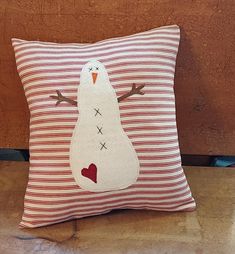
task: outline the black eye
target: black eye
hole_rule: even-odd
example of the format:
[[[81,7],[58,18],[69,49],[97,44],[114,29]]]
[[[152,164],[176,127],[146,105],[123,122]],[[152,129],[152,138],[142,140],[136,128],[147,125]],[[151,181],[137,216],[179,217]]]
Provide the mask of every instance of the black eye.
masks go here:
[[[96,67],[96,70],[99,70],[99,67]]]
[[[92,71],[94,69],[91,67],[90,66],[89,71]]]

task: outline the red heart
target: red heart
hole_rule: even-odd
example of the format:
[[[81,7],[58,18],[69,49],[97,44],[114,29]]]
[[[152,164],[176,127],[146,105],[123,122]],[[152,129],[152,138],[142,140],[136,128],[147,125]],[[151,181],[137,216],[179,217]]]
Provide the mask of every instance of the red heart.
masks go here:
[[[88,178],[94,182],[97,183],[97,168],[95,164],[90,164],[88,168],[83,168],[81,172],[81,173],[83,176]]]

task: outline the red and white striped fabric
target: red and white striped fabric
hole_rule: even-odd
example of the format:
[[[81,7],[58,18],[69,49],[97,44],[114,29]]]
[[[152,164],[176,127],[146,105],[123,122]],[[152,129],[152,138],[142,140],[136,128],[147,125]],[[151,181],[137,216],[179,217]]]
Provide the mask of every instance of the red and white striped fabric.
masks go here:
[[[18,71],[23,85],[30,111],[30,167],[29,180],[25,196],[24,213],[20,225],[24,227],[38,227],[77,218],[105,213],[113,209],[148,209],[166,211],[192,210],[196,207],[181,165],[175,115],[174,79],[175,65],[180,35],[179,27],[174,25],[155,29],[125,37],[110,39],[92,44],[62,44],[12,39]],[[135,148],[140,164],[140,174],[135,184],[125,189],[105,192],[93,192],[85,191],[76,184],[71,172],[69,160],[69,150],[72,133],[78,117],[77,108],[63,102],[56,107],[55,102],[49,95],[55,95],[55,90],[60,90],[64,96],[76,100],[79,83],[81,69],[89,60],[94,58],[103,63],[108,73],[110,81],[118,96],[128,92],[132,83],[144,83],[145,96],[134,96],[122,101],[119,106],[122,126]]]

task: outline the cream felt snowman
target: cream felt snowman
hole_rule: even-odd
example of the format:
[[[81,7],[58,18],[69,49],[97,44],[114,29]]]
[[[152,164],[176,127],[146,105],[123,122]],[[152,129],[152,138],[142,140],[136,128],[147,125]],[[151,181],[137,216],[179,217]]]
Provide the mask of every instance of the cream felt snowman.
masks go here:
[[[65,101],[78,106],[79,115],[78,120],[74,129],[70,147],[70,166],[76,182],[82,189],[93,192],[109,191],[123,189],[135,183],[139,174],[139,162],[135,151],[131,142],[122,128],[118,103],[128,97],[134,94],[144,94],[141,90],[145,85],[141,85],[137,87],[133,84],[132,89],[127,93],[118,98],[109,80],[108,74],[103,64],[96,60],[92,60],[83,66],[80,76],[80,83],[77,94],[77,102],[65,97],[57,90],[57,96],[50,97],[57,100],[56,106],[63,101]]]

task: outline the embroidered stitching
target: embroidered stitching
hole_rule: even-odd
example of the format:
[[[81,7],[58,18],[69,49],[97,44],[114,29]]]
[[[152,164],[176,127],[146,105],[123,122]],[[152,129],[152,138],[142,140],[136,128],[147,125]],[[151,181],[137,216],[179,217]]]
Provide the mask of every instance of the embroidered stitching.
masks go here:
[[[98,130],[97,134],[102,134],[103,135],[102,129],[104,128],[102,127],[96,126]]]
[[[95,116],[97,116],[99,114],[101,116],[103,115],[100,113],[100,109],[98,108],[99,109],[94,108],[95,112],[96,110]]]
[[[100,150],[104,149],[102,148],[107,149],[106,144],[106,142],[102,143],[101,141],[100,143],[101,147]]]

